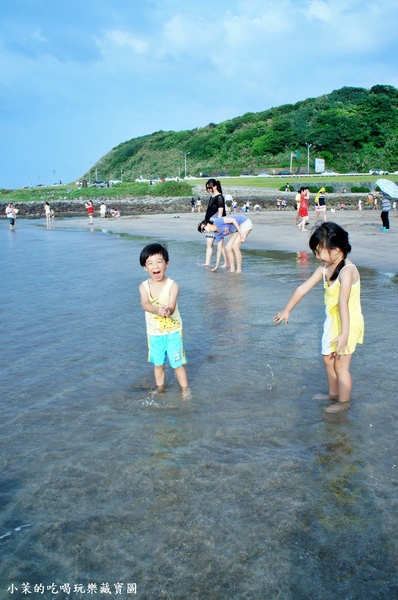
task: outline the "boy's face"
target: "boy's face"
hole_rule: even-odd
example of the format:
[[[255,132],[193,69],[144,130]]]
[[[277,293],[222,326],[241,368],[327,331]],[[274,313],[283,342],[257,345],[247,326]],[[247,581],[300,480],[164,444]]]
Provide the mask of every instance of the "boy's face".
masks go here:
[[[156,281],[162,281],[169,263],[166,262],[161,254],[156,254],[149,257],[146,262],[144,268],[152,278]]]

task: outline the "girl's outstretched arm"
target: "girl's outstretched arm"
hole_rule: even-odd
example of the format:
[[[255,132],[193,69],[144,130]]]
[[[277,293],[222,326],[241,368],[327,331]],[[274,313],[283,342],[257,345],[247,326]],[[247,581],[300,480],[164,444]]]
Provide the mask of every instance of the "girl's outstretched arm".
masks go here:
[[[304,283],[297,287],[295,291],[287,304],[284,309],[276,314],[273,320],[278,326],[284,319],[288,325],[288,323],[291,310],[295,307],[304,296],[318,283],[322,280],[323,274],[323,266],[319,266],[316,270]]]
[[[222,253],[223,245],[223,239],[222,239],[218,242],[217,247],[216,263],[215,267],[210,271],[215,271],[217,270],[219,266]]]

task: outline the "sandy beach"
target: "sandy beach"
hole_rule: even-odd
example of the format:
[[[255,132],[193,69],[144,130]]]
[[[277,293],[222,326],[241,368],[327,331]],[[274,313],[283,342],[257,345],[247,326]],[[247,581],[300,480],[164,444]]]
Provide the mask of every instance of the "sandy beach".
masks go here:
[[[336,211],[327,215],[328,220],[333,220],[348,231],[352,248],[351,258],[357,265],[388,273],[398,273],[398,258],[395,252],[398,244],[398,211],[390,211],[390,232],[381,231],[380,211],[365,210],[363,211]],[[205,239],[197,232],[197,225],[203,217],[203,213],[176,213],[174,214],[159,214],[123,217],[117,220],[94,217],[94,228],[104,229],[117,233],[126,233],[134,235],[152,236],[158,239],[165,240],[181,239],[195,241],[203,245],[203,257],[205,250]],[[253,229],[243,248],[297,252],[308,250],[308,241],[314,221],[314,212],[310,211],[310,224],[306,232],[300,231],[295,224],[295,213],[291,211],[265,211],[257,213],[252,211],[248,214],[253,222]],[[55,225],[71,228],[89,228],[88,218],[75,218],[56,221]]]

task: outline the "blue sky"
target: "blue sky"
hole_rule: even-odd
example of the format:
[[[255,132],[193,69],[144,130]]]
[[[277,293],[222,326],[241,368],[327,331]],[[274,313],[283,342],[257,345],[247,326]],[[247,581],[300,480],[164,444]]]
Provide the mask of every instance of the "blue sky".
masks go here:
[[[329,93],[344,86],[369,87],[376,84],[398,85],[397,52],[398,32],[398,3],[393,0],[166,0],[2,0],[0,14],[0,189],[75,180],[112,148],[129,139],[157,131],[192,129],[252,112]]]

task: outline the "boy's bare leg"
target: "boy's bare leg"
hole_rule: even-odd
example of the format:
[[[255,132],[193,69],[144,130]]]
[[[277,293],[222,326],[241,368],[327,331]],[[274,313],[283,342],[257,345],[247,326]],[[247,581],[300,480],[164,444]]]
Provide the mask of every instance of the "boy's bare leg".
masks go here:
[[[176,376],[179,383],[181,387],[183,399],[186,400],[191,399],[191,392],[189,388],[187,374],[184,366],[180,366],[175,369]]]
[[[165,372],[164,365],[158,366],[154,365],[154,372],[156,387],[156,389],[154,393],[163,393],[165,390]]]

